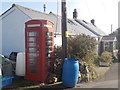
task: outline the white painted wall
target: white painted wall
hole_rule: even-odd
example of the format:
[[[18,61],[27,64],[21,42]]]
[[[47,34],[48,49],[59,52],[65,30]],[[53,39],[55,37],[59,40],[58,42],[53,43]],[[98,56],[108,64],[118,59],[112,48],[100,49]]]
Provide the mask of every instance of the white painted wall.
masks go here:
[[[57,46],[61,46],[62,44],[62,36],[60,35],[56,35],[56,37],[54,37],[54,45]]]
[[[25,48],[25,38],[24,40],[25,36],[25,25],[24,23],[29,20],[31,19],[28,17],[23,13],[15,7],[13,8],[2,17],[3,18],[2,21],[2,36],[3,34],[2,39],[2,47],[3,45],[2,50],[2,54],[6,56],[9,56],[11,52],[24,52]]]

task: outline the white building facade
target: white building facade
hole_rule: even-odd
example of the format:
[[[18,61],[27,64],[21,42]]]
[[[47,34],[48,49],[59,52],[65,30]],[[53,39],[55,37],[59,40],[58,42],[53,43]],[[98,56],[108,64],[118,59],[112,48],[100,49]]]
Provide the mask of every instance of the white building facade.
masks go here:
[[[19,9],[15,7],[13,8],[3,15],[2,16],[1,20],[0,21],[1,23],[2,21],[2,54],[6,56],[9,56],[11,52],[15,51],[20,52],[24,51],[24,47],[23,49],[25,43],[24,40],[25,35],[24,33],[24,29],[25,27],[24,22],[28,21],[29,20],[31,19],[25,15],[19,10],[17,10]]]
[[[55,45],[60,45],[62,44],[61,31],[61,16],[58,16],[52,13],[48,14],[42,13],[38,11],[33,10],[28,8],[13,4],[13,6],[8,10],[0,16],[0,26],[1,24],[0,33],[0,54],[2,54],[8,57],[9,56],[11,52],[24,52],[25,50],[25,22],[26,22],[32,19],[44,19],[52,21],[54,24],[55,40],[54,38]],[[93,33],[86,28],[84,27],[78,23],[73,19],[67,19],[68,33],[71,35],[84,34],[89,35],[93,37],[99,37]],[[92,26],[91,28],[96,29],[96,31],[100,31],[99,29],[97,30],[97,27],[91,25],[91,24],[84,23],[81,19],[82,24],[84,24],[88,26],[88,27]],[[100,33],[101,35],[101,32]]]

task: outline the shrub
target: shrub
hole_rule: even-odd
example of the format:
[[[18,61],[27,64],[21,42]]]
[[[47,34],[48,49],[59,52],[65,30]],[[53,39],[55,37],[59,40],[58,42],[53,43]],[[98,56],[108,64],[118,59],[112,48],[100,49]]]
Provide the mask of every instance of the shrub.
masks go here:
[[[60,46],[56,46],[54,49],[55,55],[55,59],[60,59],[62,56],[62,47]]]
[[[104,52],[100,55],[102,56],[97,56],[97,54],[94,58],[94,64],[97,66],[99,66],[100,61],[101,62],[105,62],[111,64],[112,62],[112,53],[110,52]]]
[[[100,59],[101,62],[107,62],[112,63],[112,53],[110,52],[103,52]]]
[[[97,66],[99,66],[99,61],[100,63],[101,57],[97,55],[95,56],[94,57],[94,62],[93,63]]]
[[[95,67],[90,66],[89,68],[90,74],[89,72],[90,76],[91,81],[92,80],[97,79],[98,75],[95,69],[93,68]]]
[[[83,61],[87,61],[88,59],[88,61],[93,59],[93,57],[96,52],[95,53],[96,48],[96,44],[97,44],[95,39],[89,36],[82,34],[84,35],[77,35],[73,37],[69,37],[68,40],[68,57],[71,58],[79,59]]]

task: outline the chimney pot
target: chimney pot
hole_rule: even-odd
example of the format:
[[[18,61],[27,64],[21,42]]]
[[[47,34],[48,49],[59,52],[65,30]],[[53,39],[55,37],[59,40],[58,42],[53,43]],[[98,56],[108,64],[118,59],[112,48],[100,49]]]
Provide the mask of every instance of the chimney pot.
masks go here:
[[[43,5],[44,10],[44,14],[46,11],[46,4]]]
[[[95,24],[95,20],[93,19],[92,18],[91,22],[94,26]]]
[[[14,5],[16,4],[12,4],[12,7],[16,6]]]
[[[74,9],[73,15],[73,19],[78,17],[78,14],[77,9]]]

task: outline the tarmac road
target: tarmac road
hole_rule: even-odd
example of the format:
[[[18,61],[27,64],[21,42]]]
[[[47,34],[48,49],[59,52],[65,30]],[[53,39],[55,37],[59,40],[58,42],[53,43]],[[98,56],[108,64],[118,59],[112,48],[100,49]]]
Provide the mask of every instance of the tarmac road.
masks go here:
[[[105,78],[103,78],[100,80],[96,82],[93,82],[85,84],[79,84],[75,87],[78,88],[118,88],[118,70],[120,73],[120,63],[114,63],[106,73],[104,77]],[[118,67],[119,65],[119,69]]]

